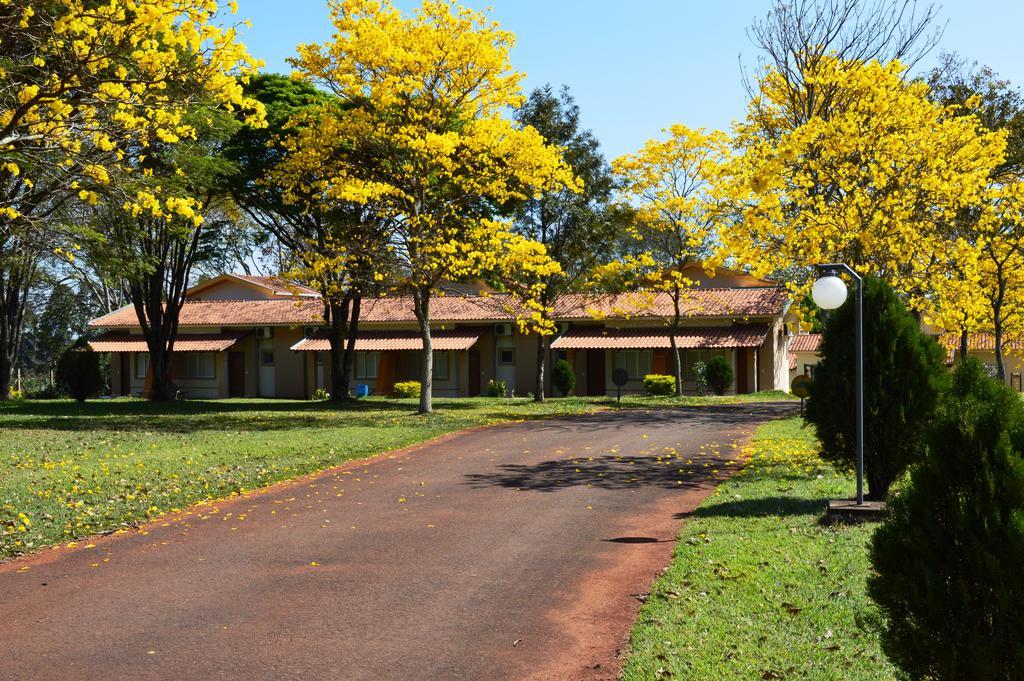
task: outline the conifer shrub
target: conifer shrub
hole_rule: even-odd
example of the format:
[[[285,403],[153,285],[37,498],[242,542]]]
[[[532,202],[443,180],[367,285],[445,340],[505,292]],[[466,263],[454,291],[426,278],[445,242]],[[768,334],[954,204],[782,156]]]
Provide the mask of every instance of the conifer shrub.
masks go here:
[[[923,443],[933,418],[939,396],[949,383],[949,373],[944,364],[945,352],[935,340],[922,332],[919,323],[888,284],[874,277],[865,277],[863,306],[864,336],[864,394],[865,404],[864,443],[865,475],[870,499],[885,499],[891,485],[909,466],[923,455]],[[830,312],[824,326],[820,361],[816,366],[806,411],[807,420],[813,424],[822,443],[822,457],[843,469],[852,469],[855,463],[856,421],[855,338],[855,307],[852,293],[849,301],[838,309]]]
[[[563,397],[568,397],[574,388],[576,382],[576,378],[574,372],[570,363],[566,359],[561,359],[554,363],[552,371],[552,381]]]
[[[705,373],[707,385],[718,395],[723,395],[732,383],[734,379],[734,373],[730,363],[724,356],[715,356],[706,363]]]
[[[887,618],[882,639],[887,656],[911,678],[990,680],[1024,678],[1024,620],[1019,612],[1024,599],[1024,413],[1020,396],[1001,383],[988,378],[980,362],[969,358],[956,372],[952,388],[938,412],[923,462],[913,468],[907,485],[890,500],[888,517],[872,537],[871,556],[876,574],[869,579],[869,592]]]
[[[83,339],[65,349],[58,359],[56,367],[56,380],[67,392],[71,397],[81,403],[87,399],[95,396],[103,390],[105,385],[100,356],[89,348],[87,342]]]

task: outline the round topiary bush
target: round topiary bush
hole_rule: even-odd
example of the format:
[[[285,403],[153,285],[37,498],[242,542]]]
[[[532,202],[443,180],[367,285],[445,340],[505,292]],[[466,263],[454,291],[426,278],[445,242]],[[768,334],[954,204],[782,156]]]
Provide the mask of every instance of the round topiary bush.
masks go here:
[[[669,375],[649,374],[643,378],[644,388],[648,395],[655,396],[670,396],[675,394],[675,378]]]
[[[730,363],[724,356],[716,356],[707,362],[706,369],[706,381],[710,388],[718,395],[723,395],[732,383],[734,379],[734,373]]]
[[[59,358],[56,367],[56,381],[65,388],[70,396],[81,403],[87,399],[100,393],[105,386],[99,353],[92,352],[86,341],[82,339],[66,349]]]
[[[576,378],[571,365],[566,359],[560,359],[554,365],[552,372],[552,381],[563,397],[568,397],[575,386]]]
[[[1019,396],[1004,384],[988,378],[980,361],[970,358],[956,371],[953,387],[939,409],[923,461],[913,468],[908,484],[890,500],[888,517],[874,535],[870,552],[876,575],[869,578],[869,592],[887,618],[882,640],[887,656],[911,678],[982,681],[1024,678],[1024,619],[1019,615],[1024,598],[1024,407]]]

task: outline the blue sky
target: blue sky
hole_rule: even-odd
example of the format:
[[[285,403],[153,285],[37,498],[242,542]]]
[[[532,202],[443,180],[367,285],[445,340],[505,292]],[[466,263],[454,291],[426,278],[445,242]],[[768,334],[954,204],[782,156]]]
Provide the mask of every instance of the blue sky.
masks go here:
[[[589,0],[462,0],[463,4],[479,8],[492,7],[491,16],[518,35],[512,64],[528,75],[527,89],[548,83],[569,85],[581,108],[584,125],[594,130],[609,158],[633,151],[672,123],[725,129],[744,113],[745,97],[740,77],[740,62],[754,64],[757,54],[745,35],[746,26],[767,11],[771,0]],[[948,22],[940,47],[993,67],[1004,77],[1024,85],[1024,3],[1017,0],[954,0],[943,4],[940,17]],[[253,20],[243,37],[253,55],[265,61],[267,70],[290,73],[285,59],[293,54],[295,44],[328,40],[331,32],[324,0],[239,0],[239,17]],[[406,9],[419,3],[410,0],[398,0],[395,4]]]

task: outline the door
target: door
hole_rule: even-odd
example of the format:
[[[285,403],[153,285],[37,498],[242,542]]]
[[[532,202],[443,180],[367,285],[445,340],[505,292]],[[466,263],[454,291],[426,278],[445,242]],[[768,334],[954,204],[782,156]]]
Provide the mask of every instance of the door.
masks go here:
[[[131,354],[126,353],[119,353],[120,369],[120,395],[125,396],[130,396],[131,392]]]
[[[266,339],[259,342],[259,395],[262,397],[275,397],[275,356],[272,339]]]
[[[229,352],[228,393],[229,397],[244,397],[245,393],[245,354],[242,352]]]
[[[602,396],[606,395],[605,372],[606,354],[606,350],[587,350],[586,370],[587,376],[587,396]]]
[[[750,392],[749,379],[749,362],[750,350],[746,348],[740,348],[735,350],[736,356],[736,378],[737,394],[745,394]]]
[[[478,396],[481,391],[481,368],[480,351],[476,349],[470,349],[468,356],[468,396],[473,397]]]

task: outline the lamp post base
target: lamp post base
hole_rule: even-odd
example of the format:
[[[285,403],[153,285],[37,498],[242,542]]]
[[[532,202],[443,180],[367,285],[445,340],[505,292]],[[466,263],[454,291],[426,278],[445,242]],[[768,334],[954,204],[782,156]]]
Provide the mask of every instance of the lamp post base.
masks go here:
[[[828,501],[826,511],[826,520],[831,521],[856,522],[878,521],[882,519],[886,512],[886,503],[882,501],[875,501],[865,500],[863,504],[857,504],[855,499],[833,499]]]

